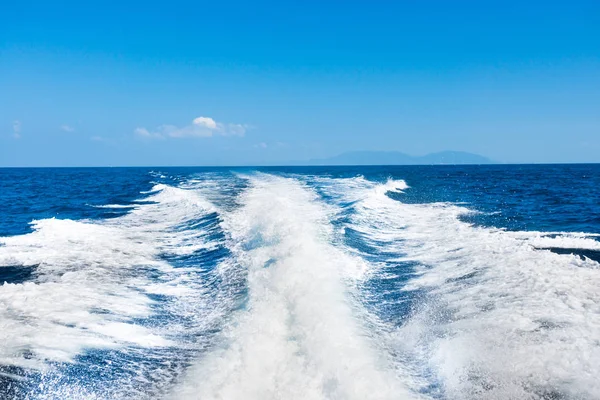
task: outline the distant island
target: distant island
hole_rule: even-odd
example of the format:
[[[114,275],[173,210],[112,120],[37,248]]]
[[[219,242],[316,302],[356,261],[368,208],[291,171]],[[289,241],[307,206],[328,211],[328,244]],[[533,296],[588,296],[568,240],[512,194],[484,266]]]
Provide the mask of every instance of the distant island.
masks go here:
[[[412,156],[401,152],[393,151],[355,151],[351,152],[346,152],[333,157],[321,159],[311,159],[307,164],[316,165],[446,165],[469,164],[490,164],[495,162],[487,157],[471,153],[459,151],[446,151],[428,154],[423,156]]]

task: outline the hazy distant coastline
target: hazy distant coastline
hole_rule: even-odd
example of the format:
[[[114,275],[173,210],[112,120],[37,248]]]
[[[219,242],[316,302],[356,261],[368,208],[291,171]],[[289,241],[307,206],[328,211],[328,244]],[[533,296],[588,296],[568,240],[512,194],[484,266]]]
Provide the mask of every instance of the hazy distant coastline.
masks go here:
[[[353,151],[351,152],[346,152],[330,158],[312,159],[305,164],[312,165],[445,165],[476,164],[489,164],[496,162],[484,156],[472,153],[459,151],[447,151],[432,153],[422,156],[413,156],[397,151]]]

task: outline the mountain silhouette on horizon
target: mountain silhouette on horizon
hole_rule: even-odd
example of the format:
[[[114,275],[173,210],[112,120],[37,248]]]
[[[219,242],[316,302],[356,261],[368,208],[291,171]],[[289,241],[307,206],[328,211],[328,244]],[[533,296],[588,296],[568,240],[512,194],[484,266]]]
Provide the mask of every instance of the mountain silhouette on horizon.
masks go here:
[[[313,165],[448,165],[471,164],[490,164],[495,162],[487,157],[472,153],[460,151],[445,151],[432,153],[422,156],[413,156],[397,151],[352,151],[350,152],[345,152],[333,157],[320,159],[312,159],[308,162]]]

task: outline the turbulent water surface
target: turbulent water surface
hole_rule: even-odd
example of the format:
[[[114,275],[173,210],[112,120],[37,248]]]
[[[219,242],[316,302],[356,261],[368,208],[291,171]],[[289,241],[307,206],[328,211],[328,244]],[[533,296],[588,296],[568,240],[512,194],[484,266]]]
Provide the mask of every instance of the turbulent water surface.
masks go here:
[[[5,399],[430,399],[600,399],[600,165],[564,166],[315,167],[243,169],[189,168],[105,169],[0,169],[0,398]]]

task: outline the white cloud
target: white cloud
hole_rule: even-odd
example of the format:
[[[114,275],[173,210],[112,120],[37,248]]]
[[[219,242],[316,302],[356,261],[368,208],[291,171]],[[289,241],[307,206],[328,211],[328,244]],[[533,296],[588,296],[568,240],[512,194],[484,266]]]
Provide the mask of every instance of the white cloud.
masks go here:
[[[74,132],[75,130],[74,128],[68,125],[65,124],[60,126],[60,129],[65,132]]]
[[[176,138],[191,137],[212,137],[217,131],[217,126],[211,127],[210,121],[205,121],[203,120],[198,123],[193,123],[189,125],[183,127],[179,127],[171,125],[164,125],[159,127],[165,136]]]
[[[198,126],[202,126],[207,128],[213,130],[217,129],[217,123],[212,118],[208,117],[204,117],[200,116],[202,117],[198,117],[193,120],[193,124]]]
[[[263,149],[268,147],[267,143],[263,142],[256,144],[252,147],[257,148],[263,148]]]
[[[13,131],[13,136],[15,139],[19,139],[21,136],[21,123],[19,120],[15,120],[12,125]]]
[[[211,137],[216,135],[225,136],[244,136],[250,126],[243,124],[226,124],[218,122],[211,118],[201,116],[194,119],[190,125],[179,127],[172,125],[162,125],[151,131],[143,127],[139,127],[134,130],[135,134],[140,137],[157,139],[162,138],[177,138],[194,137],[198,138],[205,137]]]

